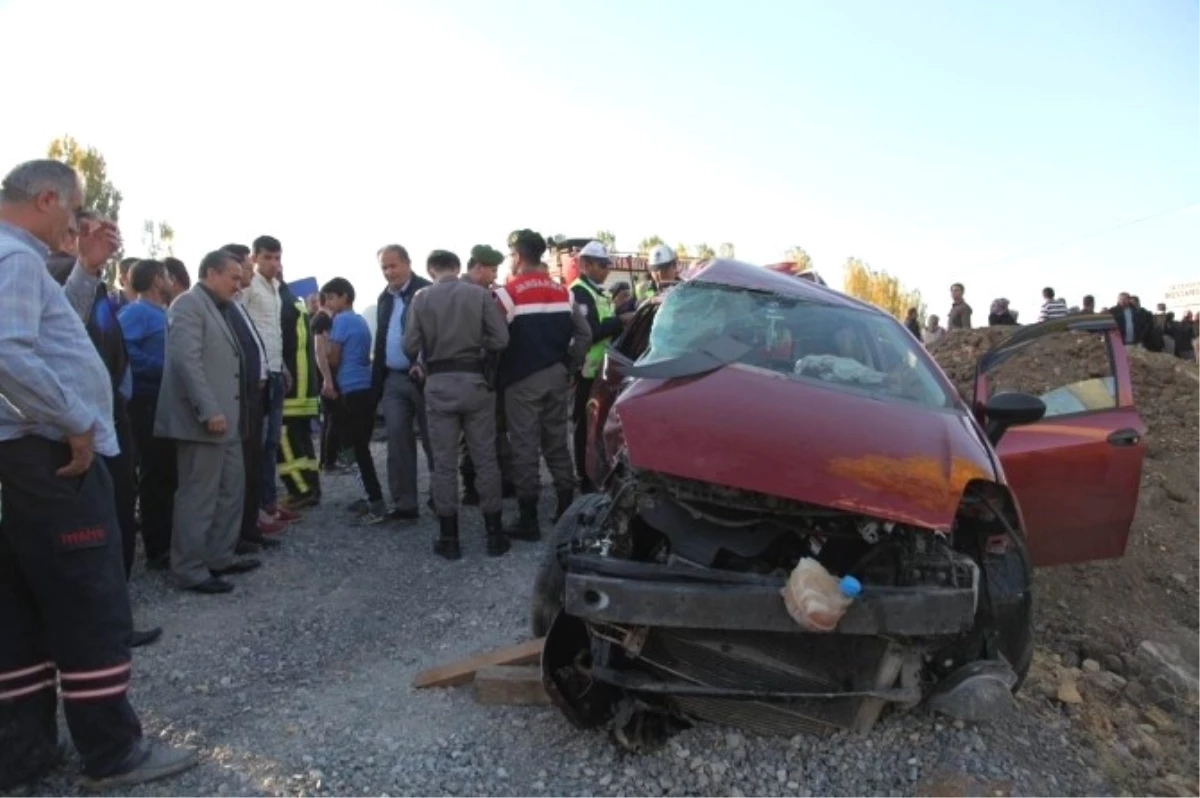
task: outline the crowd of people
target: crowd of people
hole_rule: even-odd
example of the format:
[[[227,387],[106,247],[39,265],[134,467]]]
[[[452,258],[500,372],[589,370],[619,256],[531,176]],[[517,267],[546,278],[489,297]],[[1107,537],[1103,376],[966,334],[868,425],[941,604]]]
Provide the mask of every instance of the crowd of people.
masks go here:
[[[1142,306],[1140,297],[1121,291],[1114,306],[1097,309],[1094,295],[1085,295],[1080,306],[1069,306],[1051,286],[1042,290],[1042,300],[1037,321],[1042,322],[1072,315],[1101,313],[1111,315],[1123,333],[1124,343],[1128,346],[1140,346],[1149,351],[1162,352],[1187,360],[1196,360],[1196,341],[1200,334],[1200,319],[1190,310],[1180,319],[1166,309],[1165,303],[1159,303],[1154,313]],[[972,307],[964,300],[965,288],[960,282],[951,286],[951,306],[946,318],[948,324],[943,328],[940,316],[931,313],[922,326],[916,307],[908,310],[905,325],[917,339],[929,344],[939,339],[949,330],[972,329]],[[1011,309],[1008,298],[997,298],[990,304],[987,326],[1018,326],[1018,312]]]
[[[145,740],[128,696],[132,647],[153,642],[162,630],[134,630],[127,586],[140,533],[147,569],[167,571],[177,588],[202,594],[230,593],[230,577],[262,567],[257,555],[282,545],[280,532],[322,500],[321,471],[342,469],[341,453],[351,451],[364,496],[346,508],[359,526],[415,521],[421,514],[417,477],[419,446],[431,473],[427,507],[439,520],[433,552],[449,560],[460,559],[459,505],[480,506],[488,556],[502,556],[515,540],[541,539],[539,463],[544,460],[553,480],[556,519],[580,491],[592,490],[585,468],[587,399],[607,346],[629,321],[638,302],[657,301],[677,281],[678,262],[668,246],[654,252],[651,286],[634,297],[605,289],[611,261],[602,243],[592,242],[577,252],[581,275],[567,287],[552,279],[544,262],[546,240],[528,228],[508,235],[511,275],[502,286],[495,280],[505,254],[487,245],[474,246],[465,267],[454,252],[435,250],[424,261],[430,280],[417,275],[406,247],[389,243],[377,253],[382,280],[373,329],[354,309],[358,291],[345,277],[328,280],[314,296],[296,297],[283,280],[282,243],[271,235],[214,249],[199,261],[195,280],[175,258],[122,258],[111,286],[104,273],[122,246],[116,224],[83,209],[84,187],[76,170],[56,160],[35,160],[12,168],[0,186],[0,666],[0,791],[37,777],[63,759],[54,717],[59,695],[87,782],[94,787],[129,785],[177,773],[197,761],[192,753]],[[378,415],[386,429],[386,496],[369,447]],[[505,525],[500,504],[515,495],[518,515]]]

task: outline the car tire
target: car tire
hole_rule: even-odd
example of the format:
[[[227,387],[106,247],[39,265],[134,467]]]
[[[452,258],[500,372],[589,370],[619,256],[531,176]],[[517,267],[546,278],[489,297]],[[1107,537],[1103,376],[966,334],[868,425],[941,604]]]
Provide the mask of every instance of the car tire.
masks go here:
[[[578,496],[556,523],[552,534],[549,538],[535,577],[531,601],[531,630],[535,637],[545,636],[557,614],[561,611],[565,586],[565,574],[558,552],[559,548],[578,538],[582,530],[584,519],[592,519],[608,501],[607,495],[599,493]]]

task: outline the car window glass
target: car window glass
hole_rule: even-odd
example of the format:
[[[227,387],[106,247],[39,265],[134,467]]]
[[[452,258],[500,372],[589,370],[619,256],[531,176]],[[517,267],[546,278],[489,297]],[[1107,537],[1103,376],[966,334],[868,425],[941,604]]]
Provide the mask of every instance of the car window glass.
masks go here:
[[[640,362],[650,363],[677,358],[719,338],[732,338],[750,349],[738,362],[830,388],[863,393],[882,399],[904,400],[942,407],[952,402],[919,344],[898,322],[880,313],[694,280],[676,287],[664,299],[649,335],[649,349]]]
[[[635,362],[645,351],[649,343],[650,331],[659,303],[649,303],[639,308],[632,319],[614,343],[616,350]]]
[[[989,398],[1002,391],[1017,391],[1039,396],[1047,405],[1046,417],[1050,417],[1114,409],[1117,403],[1117,393],[1106,336],[1102,333],[1061,331],[1033,339],[987,374]]]

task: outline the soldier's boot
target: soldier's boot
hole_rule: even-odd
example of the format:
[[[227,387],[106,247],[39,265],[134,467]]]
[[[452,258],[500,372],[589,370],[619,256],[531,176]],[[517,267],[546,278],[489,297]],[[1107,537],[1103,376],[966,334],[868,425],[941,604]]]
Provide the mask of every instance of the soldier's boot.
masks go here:
[[[463,477],[464,487],[461,504],[465,506],[479,506],[480,498],[476,487],[474,475]]]
[[[553,518],[555,523],[563,516],[574,500],[574,491],[570,488],[556,491],[556,509]]]
[[[501,556],[509,551],[511,544],[503,529],[501,511],[496,511],[484,514],[484,523],[486,534],[486,552],[488,556],[496,557]]]
[[[519,498],[519,518],[516,524],[505,531],[508,537],[519,540],[528,541],[537,541],[541,539],[538,517],[538,497]]]
[[[440,528],[439,536],[434,545],[434,553],[448,560],[458,560],[462,557],[459,539],[458,518],[456,513],[450,516],[439,516]]]

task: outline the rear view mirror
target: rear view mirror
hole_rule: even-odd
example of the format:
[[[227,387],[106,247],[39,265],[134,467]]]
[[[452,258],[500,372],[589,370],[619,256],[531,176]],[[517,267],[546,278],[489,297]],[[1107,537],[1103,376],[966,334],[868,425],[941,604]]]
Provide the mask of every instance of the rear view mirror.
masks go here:
[[[995,446],[1010,427],[1035,423],[1043,418],[1047,409],[1045,403],[1039,398],[1029,394],[1018,392],[1001,392],[991,397],[985,406],[986,430],[989,441]]]

